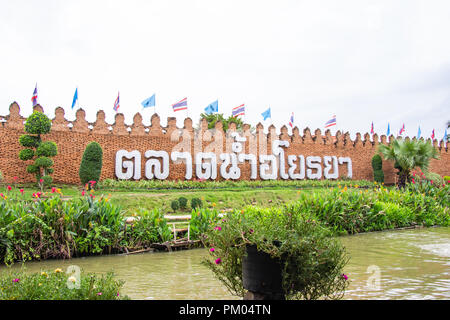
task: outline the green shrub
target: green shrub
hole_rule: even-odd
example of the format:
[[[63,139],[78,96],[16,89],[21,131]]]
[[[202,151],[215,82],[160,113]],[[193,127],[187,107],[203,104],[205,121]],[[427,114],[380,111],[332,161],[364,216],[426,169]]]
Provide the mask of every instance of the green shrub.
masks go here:
[[[24,149],[19,152],[19,159],[24,161],[31,160],[34,156],[35,155],[34,150],[30,149]]]
[[[374,171],[377,170],[381,170],[382,168],[382,159],[380,155],[377,154],[372,157],[372,167]]]
[[[372,161],[372,165],[373,171],[374,181],[378,183],[384,183],[384,173],[382,169],[382,159],[380,155],[377,154],[373,156]]]
[[[374,181],[378,182],[379,183],[384,183],[384,174],[383,170],[377,170],[373,172],[374,176]]]
[[[178,210],[180,206],[179,207],[179,202],[177,200],[173,200],[171,203],[171,207],[174,212]]]
[[[19,142],[22,146],[32,148],[37,148],[39,145],[39,139],[37,136],[25,135],[21,135],[19,139]]]
[[[275,208],[265,209],[248,207],[244,212],[236,211],[227,213],[221,221],[209,228],[204,239],[204,245],[211,246],[210,257],[202,262],[221,280],[232,294],[242,297],[245,293],[242,276],[242,261],[246,253],[246,245],[256,246],[258,250],[270,255],[273,259],[278,260],[281,266],[283,291],[287,299],[337,299],[342,298],[349,283],[342,270],[348,261],[348,257],[344,248],[337,238],[332,237],[332,233],[320,223],[316,221],[314,216],[306,212],[298,215],[295,206],[289,206],[282,208]]]
[[[445,176],[443,177],[446,183],[450,183],[450,176]]]
[[[128,300],[129,297],[120,293],[124,283],[123,281],[114,279],[114,275],[111,271],[105,275],[85,274],[83,271],[79,272],[69,272],[73,270],[66,272],[58,268],[53,271],[43,271],[36,273],[27,273],[25,269],[17,271],[13,271],[3,272],[0,276],[0,300]]]
[[[57,155],[57,147],[55,143],[50,141],[42,142],[41,135],[49,133],[51,129],[51,121],[46,115],[41,112],[36,111],[28,117],[25,123],[25,131],[28,135],[21,135],[18,142],[23,146],[27,148],[19,152],[19,159],[26,161],[31,160],[36,156],[37,158],[33,165],[27,167],[27,172],[35,174],[37,183],[42,179],[45,184],[40,184],[41,189],[50,182],[51,184],[52,178],[42,178],[52,173],[54,171],[49,167],[53,166],[53,160],[49,158]]]
[[[90,181],[94,181],[98,182],[101,176],[103,152],[101,146],[96,142],[90,142],[87,146],[84,152],[80,166],[79,171],[79,176],[82,183],[86,184]]]
[[[202,201],[200,200],[202,199],[196,198],[192,198],[191,201],[191,208],[194,210],[198,208],[201,208],[203,205]]]
[[[184,197],[180,197],[178,198],[179,206],[182,209],[186,209],[188,200]]]
[[[30,134],[38,135],[45,134],[49,133],[51,129],[51,122],[49,118],[43,113],[38,111],[34,111],[27,119],[25,123],[25,131]]]
[[[35,166],[43,168],[47,168],[53,166],[53,160],[45,156],[41,156],[35,160]]]
[[[57,144],[52,141],[45,141],[47,142],[43,142],[37,147],[36,151],[36,155],[39,157],[42,156],[49,157],[53,157],[57,155]]]

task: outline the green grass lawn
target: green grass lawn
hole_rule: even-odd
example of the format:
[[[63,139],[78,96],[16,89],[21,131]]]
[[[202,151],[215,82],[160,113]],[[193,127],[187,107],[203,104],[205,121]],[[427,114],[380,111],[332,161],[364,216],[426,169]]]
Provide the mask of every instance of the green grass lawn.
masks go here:
[[[225,211],[252,205],[263,207],[279,206],[297,199],[300,193],[317,191],[323,188],[299,188],[288,186],[290,187],[281,187],[251,188],[247,187],[220,189],[196,189],[188,190],[184,189],[150,190],[121,190],[106,188],[95,190],[94,195],[97,197],[106,197],[110,199],[111,203],[118,205],[124,210],[124,216],[130,216],[141,208],[146,209],[161,208],[165,214],[187,214],[191,213],[190,203],[192,198],[197,198],[201,199],[203,203],[203,207],[214,207],[220,211]],[[16,185],[8,196],[28,199],[32,198],[32,194],[40,190],[34,186],[28,185]],[[81,186],[60,185],[55,188],[60,189],[63,199],[68,199],[82,197],[81,192],[85,189]],[[174,212],[171,207],[171,202],[178,199],[180,197],[185,197],[188,201],[187,209]],[[44,192],[44,197],[51,195],[51,190],[47,189]],[[23,195],[19,194],[19,189],[24,189]],[[8,194],[5,187],[3,193]]]

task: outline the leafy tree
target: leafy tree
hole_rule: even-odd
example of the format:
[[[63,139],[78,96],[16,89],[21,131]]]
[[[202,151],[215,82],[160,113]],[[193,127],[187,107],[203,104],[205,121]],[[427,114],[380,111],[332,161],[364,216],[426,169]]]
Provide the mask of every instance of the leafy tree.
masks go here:
[[[200,118],[200,120],[205,119],[208,123],[208,129],[213,129],[215,125],[218,121],[222,122],[224,131],[227,131],[231,123],[235,123],[238,130],[243,128],[243,120],[237,117],[230,116],[226,119],[223,114],[219,114],[217,113],[213,114],[209,114],[201,113]]]
[[[34,164],[28,165],[27,172],[35,174],[37,182],[43,181],[42,185],[50,185],[52,182],[52,177],[49,175],[54,172],[52,167],[54,163],[51,157],[56,156],[58,152],[56,143],[52,141],[47,141],[43,142],[41,136],[50,132],[51,128],[51,121],[46,115],[36,110],[32,115],[30,115],[26,121],[24,128],[27,134],[20,136],[19,143],[26,148],[19,152],[19,158],[24,161],[34,160]]]
[[[102,160],[103,152],[101,147],[98,143],[94,141],[95,142],[91,142],[87,145],[83,155],[79,170],[79,176],[82,183],[86,184],[90,181],[94,181],[98,182],[100,178],[101,174],[102,166]]]
[[[379,145],[378,151],[384,156],[385,160],[395,160],[394,167],[399,170],[398,175],[399,175],[398,186],[402,188],[405,186],[406,182],[410,180],[410,173],[414,168],[418,167],[423,171],[427,173],[430,159],[438,159],[438,152],[430,142],[419,140],[405,140],[400,138],[395,140],[389,145]]]

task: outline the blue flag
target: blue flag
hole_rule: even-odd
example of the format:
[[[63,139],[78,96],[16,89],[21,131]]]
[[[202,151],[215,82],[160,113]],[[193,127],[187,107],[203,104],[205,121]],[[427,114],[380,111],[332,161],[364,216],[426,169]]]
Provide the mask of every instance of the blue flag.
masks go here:
[[[211,114],[215,112],[218,112],[218,100],[216,100],[216,101],[210,104],[204,109],[206,114]]]
[[[419,125],[418,132],[417,139],[420,139],[421,134],[421,130]]]
[[[445,133],[443,139],[444,142],[447,142],[447,129],[445,129]]]
[[[266,118],[271,118],[271,112],[270,108],[268,109],[264,112],[262,114],[264,120],[268,119]]]
[[[144,109],[145,108],[155,106],[155,94],[153,94],[153,95],[145,100],[141,103]]]
[[[390,133],[390,126],[388,122],[387,135],[386,133],[387,137],[389,137]]]
[[[78,96],[77,87],[73,98],[72,106],[71,108],[73,109],[78,99]]]

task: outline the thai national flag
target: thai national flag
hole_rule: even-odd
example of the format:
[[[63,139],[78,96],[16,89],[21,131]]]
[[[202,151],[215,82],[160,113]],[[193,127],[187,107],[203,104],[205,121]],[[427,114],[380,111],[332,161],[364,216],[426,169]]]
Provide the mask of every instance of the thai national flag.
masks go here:
[[[405,131],[405,126],[403,123],[403,125],[399,132],[399,135],[402,135]]]
[[[114,103],[114,109],[113,107],[114,111],[116,111],[117,113],[119,106],[120,108],[119,98],[119,92],[117,98]]]
[[[291,127],[292,129],[293,127],[294,117],[294,113],[292,112],[290,119],[289,124]]]
[[[232,115],[233,117],[237,117],[241,115],[244,116],[245,114],[245,107],[243,103],[242,105],[235,107],[232,109]]]
[[[182,110],[187,110],[187,97],[172,105],[173,109],[174,112]]]
[[[371,125],[371,130],[370,132],[373,136],[374,132],[374,128],[373,121]]]
[[[333,115],[332,119],[331,119],[325,123],[325,128],[332,127],[330,126],[336,125],[336,115]]]
[[[36,104],[37,106],[37,100],[38,96],[37,89],[37,84],[36,84],[33,94],[31,101],[32,99],[33,108]]]
[[[434,140],[435,136],[435,134],[434,129],[432,130],[431,139]]]

